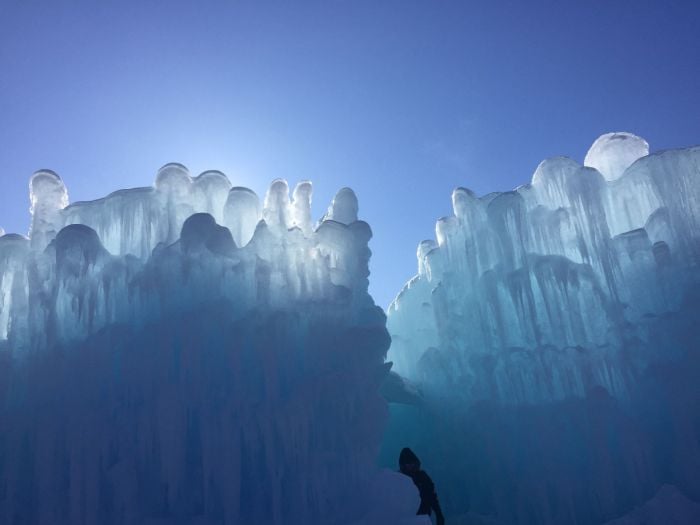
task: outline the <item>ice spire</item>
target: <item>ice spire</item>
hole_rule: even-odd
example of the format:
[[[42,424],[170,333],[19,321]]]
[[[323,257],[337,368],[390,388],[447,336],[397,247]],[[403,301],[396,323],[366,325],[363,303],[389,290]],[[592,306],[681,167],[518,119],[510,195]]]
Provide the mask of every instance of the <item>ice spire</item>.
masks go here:
[[[33,247],[40,250],[44,248],[56,234],[63,225],[60,212],[69,204],[68,192],[61,178],[54,172],[50,170],[39,170],[32,175],[29,182],[30,194],[30,210],[32,217],[30,232]]]

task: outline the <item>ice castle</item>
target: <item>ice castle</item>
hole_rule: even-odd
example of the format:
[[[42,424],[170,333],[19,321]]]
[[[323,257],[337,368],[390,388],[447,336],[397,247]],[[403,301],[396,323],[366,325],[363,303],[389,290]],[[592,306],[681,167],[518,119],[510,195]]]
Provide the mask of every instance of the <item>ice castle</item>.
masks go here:
[[[64,181],[49,169],[36,172],[30,179],[31,223],[29,235],[7,234],[0,236],[0,523],[203,524],[425,524],[413,514],[417,494],[402,476],[377,466],[394,467],[396,451],[406,444],[420,451],[438,486],[450,523],[600,523],[637,516],[665,504],[692,518],[700,497],[700,363],[697,328],[700,318],[700,147],[651,153],[645,140],[628,133],[609,133],[594,142],[582,164],[563,157],[542,161],[529,183],[510,191],[479,196],[462,187],[452,193],[453,214],[438,220],[435,239],[418,244],[418,274],[402,289],[385,314],[368,293],[371,228],[358,218],[358,200],[350,188],[341,189],[318,222],[311,214],[312,185],[302,181],[291,193],[285,180],[274,180],[263,199],[214,170],[194,177],[179,163],[160,168],[152,186],[118,191],[96,201],[70,203]]]

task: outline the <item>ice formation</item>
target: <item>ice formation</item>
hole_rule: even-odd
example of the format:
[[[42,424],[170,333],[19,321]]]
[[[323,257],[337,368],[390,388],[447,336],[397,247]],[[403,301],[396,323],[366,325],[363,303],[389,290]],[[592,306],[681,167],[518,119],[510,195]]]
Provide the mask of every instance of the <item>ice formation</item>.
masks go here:
[[[630,133],[619,132],[604,134],[595,141],[589,150],[584,160],[584,165],[596,169],[609,181],[618,179],[624,172],[631,165],[637,160],[649,154],[649,145],[644,139]]]
[[[563,157],[544,160],[537,168],[530,183],[513,191],[477,197],[468,189],[458,188],[452,193],[453,214],[436,222],[437,243],[423,240],[418,247],[418,275],[407,284],[389,308],[388,326],[393,340],[390,356],[398,372],[414,380],[429,375],[431,381],[469,398],[496,398],[511,402],[533,402],[584,395],[592,386],[601,385],[616,396],[625,396],[629,382],[636,373],[635,363],[622,362],[632,343],[645,338],[645,322],[679,309],[685,288],[698,282],[697,266],[700,261],[700,147],[639,157],[649,150],[645,141],[626,132],[599,137],[586,157],[586,163],[607,170],[607,175]],[[634,359],[641,368],[648,357],[640,347]]]
[[[651,498],[664,483],[700,502],[700,391],[697,378],[700,371],[697,328],[700,318],[700,147],[649,153],[647,141],[626,132],[600,136],[586,156],[585,167],[566,157],[547,159],[537,167],[530,183],[511,191],[480,196],[460,187],[452,193],[453,214],[436,221],[436,241],[422,241],[417,248],[418,274],[406,284],[389,308],[387,325],[393,341],[387,358],[395,363],[394,370],[416,385],[423,397],[410,406],[394,406],[384,445],[384,464],[391,464],[394,449],[401,446],[423,447],[426,464],[431,464],[448,516],[463,516],[466,522],[561,524],[599,524],[624,515]]]
[[[11,233],[0,239],[0,523],[184,523],[287,524],[372,523],[369,488],[377,475],[375,463],[387,410],[378,388],[388,370],[383,361],[389,345],[384,314],[367,293],[370,227],[357,218],[357,200],[351,189],[341,189],[321,223],[311,220],[311,183],[301,182],[290,197],[286,180],[273,181],[263,203],[250,188],[233,187],[225,175],[212,170],[193,178],[181,164],[168,164],[159,170],[153,187],[118,191],[100,200],[68,204],[67,188],[57,174],[43,169],[30,180],[32,221],[29,238]]]
[[[358,219],[358,200],[350,188],[340,189],[320,222],[312,220],[312,184],[302,181],[290,192],[286,180],[274,180],[263,199],[214,170],[193,178],[181,163],[161,167],[152,187],[122,190],[95,201],[69,204],[67,187],[57,174],[43,169],[30,178],[31,222],[30,235],[0,234],[0,523],[211,524],[404,525],[428,522],[414,515],[417,493],[407,478],[376,466],[376,459],[395,469],[397,451],[406,446],[418,451],[435,482],[449,523],[540,524],[663,521],[665,506],[676,506],[679,519],[694,519],[700,499],[700,357],[697,332],[700,313],[700,147],[649,154],[647,141],[626,132],[600,136],[581,165],[569,158],[548,158],[537,167],[530,183],[511,191],[480,196],[462,187],[452,193],[453,214],[436,222],[436,240],[422,241],[417,248],[418,274],[402,289],[385,316],[368,295],[369,225]]]

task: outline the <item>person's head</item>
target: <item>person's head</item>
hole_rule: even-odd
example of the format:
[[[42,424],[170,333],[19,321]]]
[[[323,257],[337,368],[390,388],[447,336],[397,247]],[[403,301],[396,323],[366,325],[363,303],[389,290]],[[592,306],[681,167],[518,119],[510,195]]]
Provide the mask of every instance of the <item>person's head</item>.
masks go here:
[[[414,473],[420,470],[420,461],[413,451],[409,448],[403,448],[400,454],[399,459],[399,463],[400,471],[405,474],[409,474]]]

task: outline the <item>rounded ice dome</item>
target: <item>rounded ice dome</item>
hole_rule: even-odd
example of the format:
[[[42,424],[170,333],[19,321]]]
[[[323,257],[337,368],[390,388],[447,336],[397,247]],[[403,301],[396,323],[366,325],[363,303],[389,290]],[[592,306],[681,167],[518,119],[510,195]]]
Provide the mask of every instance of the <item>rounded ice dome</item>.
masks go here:
[[[259,203],[259,198],[255,192],[251,189],[246,187],[236,186],[237,187],[232,187],[230,191],[230,195],[235,196],[232,198],[248,198],[255,199],[255,201]]]
[[[305,180],[299,182],[294,188],[292,196],[292,203],[297,211],[303,211],[304,214],[310,214],[310,208],[312,199],[313,189],[312,182]]]
[[[232,186],[230,181],[226,175],[222,172],[217,170],[208,170],[203,172],[194,179],[196,185],[208,189],[206,190],[220,191],[224,191],[228,192]]]
[[[354,192],[351,188],[345,187],[339,190],[332,201],[327,217],[338,222],[345,224],[349,224],[357,220],[358,220],[358,200]]]
[[[241,208],[254,214],[256,222],[260,217],[260,200],[257,194],[252,190],[246,187],[239,187],[237,186],[230,189],[226,205],[226,209],[236,209]]]
[[[300,181],[294,189],[292,200],[292,210],[294,226],[300,228],[305,234],[309,234],[312,229],[312,222],[311,207],[313,187],[311,181]]]
[[[188,191],[191,184],[191,178],[189,174],[189,170],[183,165],[178,163],[168,163],[159,169],[156,177],[155,186],[157,190],[162,191],[180,194],[184,194]]]
[[[275,179],[271,184],[266,194],[264,202],[264,208],[276,211],[282,206],[287,205],[289,201],[289,189],[288,182],[284,179]]]
[[[473,191],[467,188],[459,187],[454,189],[451,196],[454,216],[461,217],[466,216],[471,208],[475,206],[479,207],[479,203],[478,199]]]
[[[264,198],[263,217],[268,226],[286,228],[290,226],[290,203],[288,182],[284,179],[275,179],[271,184]]]
[[[643,138],[627,132],[618,132],[603,134],[595,141],[587,153],[583,165],[597,169],[609,182],[619,178],[630,165],[640,158],[649,155],[649,145]]]
[[[301,180],[295,187],[293,194],[294,196],[298,196],[301,198],[310,200],[312,192],[313,186],[311,181],[305,180]]]

